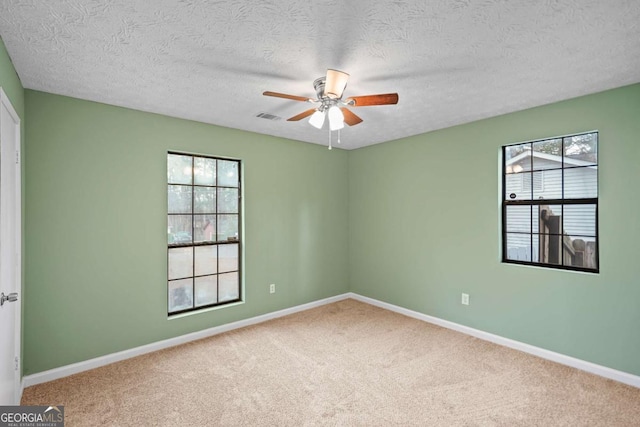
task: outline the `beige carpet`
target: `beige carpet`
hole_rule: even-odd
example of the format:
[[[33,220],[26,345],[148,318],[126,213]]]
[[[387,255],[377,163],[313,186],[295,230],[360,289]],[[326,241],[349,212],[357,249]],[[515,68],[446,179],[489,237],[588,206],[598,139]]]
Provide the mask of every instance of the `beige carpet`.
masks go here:
[[[22,404],[64,404],[67,426],[307,426],[322,425],[345,426],[382,426],[405,425],[432,426],[636,426],[640,425],[640,390],[359,302],[347,300],[177,347],[142,356],[48,383],[26,388]]]

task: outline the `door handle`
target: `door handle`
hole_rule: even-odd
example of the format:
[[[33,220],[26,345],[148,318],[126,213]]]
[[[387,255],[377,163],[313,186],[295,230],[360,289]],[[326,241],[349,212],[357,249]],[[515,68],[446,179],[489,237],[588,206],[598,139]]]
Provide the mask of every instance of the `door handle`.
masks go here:
[[[14,302],[18,300],[18,293],[14,292],[7,295],[5,295],[3,291],[0,295],[0,306],[4,305],[5,302]]]

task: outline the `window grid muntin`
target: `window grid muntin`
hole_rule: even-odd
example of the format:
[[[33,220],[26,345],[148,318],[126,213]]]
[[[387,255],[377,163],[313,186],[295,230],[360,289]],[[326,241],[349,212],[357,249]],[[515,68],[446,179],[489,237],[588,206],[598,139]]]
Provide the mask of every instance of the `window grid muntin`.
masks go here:
[[[599,135],[598,130],[577,134],[507,145],[502,147],[502,185],[503,191],[502,202],[502,262],[567,270],[581,271],[593,273],[598,273],[600,269],[599,250],[599,216],[598,193],[598,179]],[[565,256],[564,245],[560,241],[560,259],[558,264],[547,262],[534,262],[534,236],[541,236],[565,236],[564,210],[566,206],[579,205],[590,204],[595,206],[595,213],[594,223],[595,235],[576,234],[565,234],[570,238],[580,237],[592,238],[595,243],[595,249],[594,256],[595,268],[588,268],[579,266],[565,265]],[[533,169],[534,155],[529,155],[530,169],[517,172],[509,171],[507,167],[507,151],[510,147],[521,146],[530,146],[532,154],[534,145],[539,142],[551,141],[561,139],[561,153],[556,156],[561,157],[561,168],[543,168]],[[595,189],[596,197],[571,198],[565,198],[565,171],[578,169],[581,168],[595,168]],[[589,134],[593,134],[595,138],[595,149],[593,154],[597,157],[595,161],[580,161],[586,163],[581,165],[567,165],[565,161],[567,157],[565,143],[566,139]],[[534,192],[533,173],[537,171],[550,171],[553,170],[561,170],[561,184],[562,198],[556,199],[533,199]],[[543,205],[559,205],[561,209],[560,233],[552,233],[534,232],[534,221],[539,219],[534,213],[534,207]],[[531,206],[530,225],[530,233],[522,232],[507,231],[507,207],[519,205]],[[524,199],[512,200],[507,192],[507,175],[531,173],[531,184],[530,199]],[[508,259],[507,235],[517,235],[529,236],[530,261]]]
[[[197,155],[169,151],[166,159],[171,155],[191,157],[191,184],[170,182],[167,175],[167,186],[182,186],[191,188],[191,213],[170,213],[167,206],[167,219],[171,216],[183,215],[191,217],[191,242],[167,243],[167,269],[169,269],[169,250],[176,248],[192,247],[192,276],[181,278],[167,279],[167,312],[169,316],[196,311],[212,307],[216,307],[237,302],[242,300],[242,273],[241,256],[242,250],[241,209],[242,192],[241,179],[241,160],[223,158],[211,156]],[[183,281],[190,278],[192,296],[191,307],[179,310],[169,311],[170,300],[169,289],[171,282]],[[216,246],[216,274],[196,275],[196,247],[203,246]],[[216,276],[216,303],[201,305],[196,305],[196,278]],[[195,217],[207,215],[216,216],[216,241],[195,241]],[[216,175],[214,185],[195,184],[196,180],[194,175],[196,159],[215,159]],[[195,212],[195,187],[214,188],[216,212],[208,213]],[[227,188],[237,190],[238,194],[237,212],[218,214],[218,188]],[[219,216],[235,216],[237,220],[237,238],[233,240],[218,240],[218,220]],[[237,298],[220,302],[220,274],[237,274]],[[220,272],[220,266],[219,247],[224,245],[237,245],[237,269]],[[218,165],[220,161],[236,163],[237,187],[228,185],[218,185],[219,178]]]

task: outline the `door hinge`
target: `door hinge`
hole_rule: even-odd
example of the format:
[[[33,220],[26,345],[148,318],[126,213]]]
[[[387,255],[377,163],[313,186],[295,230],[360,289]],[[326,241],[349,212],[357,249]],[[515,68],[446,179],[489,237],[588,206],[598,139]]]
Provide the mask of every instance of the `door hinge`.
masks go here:
[[[17,356],[14,358],[15,362],[15,370],[18,371],[19,369],[19,359]]]
[[[16,151],[16,164],[20,164],[20,152],[18,151]]]

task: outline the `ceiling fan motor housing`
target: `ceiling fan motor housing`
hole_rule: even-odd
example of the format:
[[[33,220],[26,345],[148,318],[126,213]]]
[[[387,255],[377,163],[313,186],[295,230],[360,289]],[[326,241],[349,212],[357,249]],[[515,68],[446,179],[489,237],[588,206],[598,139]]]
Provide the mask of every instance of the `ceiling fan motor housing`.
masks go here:
[[[318,99],[319,100],[323,100],[321,99],[326,98],[324,95],[324,91],[326,79],[324,76],[316,79],[313,83],[314,88],[316,92]]]
[[[326,78],[325,76],[316,79],[313,83],[313,85],[317,95],[317,100],[322,104],[317,108],[320,112],[328,110],[331,106],[339,104],[342,98],[334,98],[324,95],[325,90]]]

